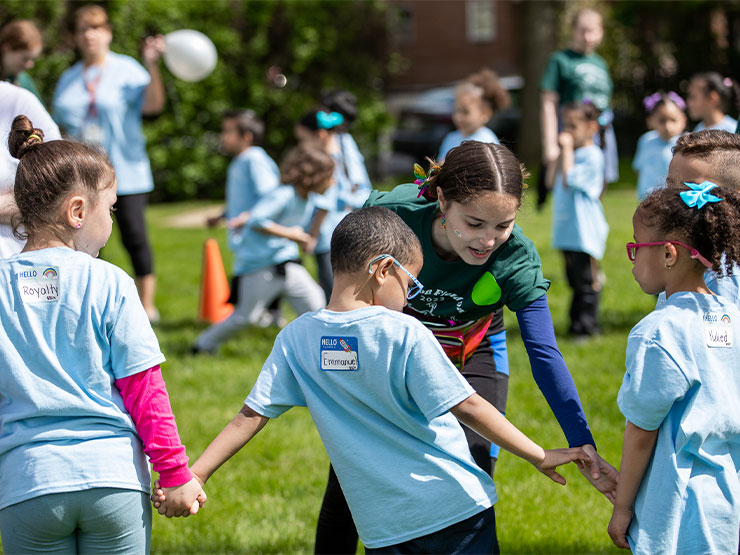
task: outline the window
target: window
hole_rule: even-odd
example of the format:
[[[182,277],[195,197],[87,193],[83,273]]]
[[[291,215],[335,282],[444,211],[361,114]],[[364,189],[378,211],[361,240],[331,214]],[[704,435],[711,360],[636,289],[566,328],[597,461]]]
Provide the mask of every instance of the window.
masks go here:
[[[494,2],[491,0],[467,0],[466,5],[466,34],[468,41],[473,43],[480,42],[489,42],[494,40],[496,36],[496,23],[494,9]]]

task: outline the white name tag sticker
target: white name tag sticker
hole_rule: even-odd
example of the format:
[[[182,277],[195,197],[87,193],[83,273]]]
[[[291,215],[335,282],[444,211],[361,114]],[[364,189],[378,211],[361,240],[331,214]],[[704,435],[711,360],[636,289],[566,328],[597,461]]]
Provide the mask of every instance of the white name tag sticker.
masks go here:
[[[320,366],[323,371],[354,371],[358,370],[358,341],[356,337],[342,337],[326,336],[321,338],[320,351]]]
[[[717,312],[706,312],[703,317],[705,341],[708,347],[721,348],[731,348],[733,343],[733,329],[731,320],[729,315]]]
[[[57,267],[50,266],[42,267],[30,268],[16,274],[18,291],[23,302],[28,303],[53,302],[58,301],[59,297],[59,276]]]

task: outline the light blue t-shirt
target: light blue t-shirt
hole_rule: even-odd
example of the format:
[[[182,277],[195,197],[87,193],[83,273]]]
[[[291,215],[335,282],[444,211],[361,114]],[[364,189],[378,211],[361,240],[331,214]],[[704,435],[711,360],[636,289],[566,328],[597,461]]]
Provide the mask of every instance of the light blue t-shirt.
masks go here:
[[[701,121],[697,124],[693,131],[696,132],[701,131],[706,129],[717,130],[722,130],[727,131],[734,134],[738,126],[738,121],[726,114],[718,123],[708,128]]]
[[[60,127],[73,137],[101,143],[115,169],[118,187],[118,196],[150,192],[153,188],[153,181],[142,128],[142,108],[146,89],[150,81],[149,73],[133,58],[109,51],[103,66],[92,66],[85,71],[82,60],[63,73],[57,85],[53,101],[54,116]],[[90,96],[86,83],[95,89],[95,103],[97,117],[89,116]]]
[[[566,175],[567,187],[563,186],[562,174],[558,171],[555,181],[553,200],[553,221],[552,244],[555,249],[587,253],[595,259],[601,259],[604,254],[609,227],[606,221],[600,199],[604,182],[604,155],[599,147],[592,145],[574,150],[574,165]]]
[[[244,212],[251,211],[258,201],[264,196],[280,185],[280,173],[277,165],[267,153],[260,146],[253,146],[248,148],[235,157],[229,165],[227,172],[226,193],[226,209],[225,214],[227,219],[233,218]],[[243,240],[242,234],[244,227],[239,230],[229,233],[229,246],[235,252]]]
[[[253,208],[249,219],[240,235],[240,241],[234,246],[234,274],[238,276],[299,258],[299,246],[293,241],[259,231],[271,222],[287,227],[296,227],[307,228],[314,211],[314,195],[310,194],[308,199],[301,198],[292,185],[280,185],[261,198]]]
[[[274,419],[293,406],[307,406],[336,472],[364,546],[371,548],[388,546],[438,531],[487,509],[497,500],[494,482],[473,461],[461,426],[449,410],[475,393],[449,360],[429,330],[414,318],[382,307],[370,307],[346,312],[321,311],[302,315],[279,333],[273,349],[245,403],[258,413]]]
[[[721,276],[710,269],[705,270],[704,279],[706,286],[713,292],[740,307],[740,267],[733,263],[733,272],[731,276]],[[665,305],[666,301],[665,292],[663,291],[658,296],[656,304],[656,309],[660,308]]]
[[[680,291],[670,296],[663,308],[654,311],[638,323],[630,333],[627,346],[626,372],[618,397],[619,409],[629,421],[644,430],[658,430],[656,446],[634,503],[634,513],[628,536],[632,550],[635,554],[676,553],[737,553],[740,522],[740,390],[740,311],[736,305],[720,297]]]
[[[0,508],[45,494],[109,487],[148,492],[150,484],[149,470],[142,443],[113,381],[147,370],[163,362],[164,358],[131,278],[120,269],[106,262],[64,246],[17,254],[0,262],[0,323],[4,332],[0,335],[0,500]]]
[[[633,169],[638,172],[637,193],[638,199],[642,200],[651,192],[656,189],[663,188],[668,174],[669,165],[673,155],[672,150],[680,135],[673,137],[668,141],[664,141],[656,130],[651,130],[642,135],[638,140],[636,153],[632,165]]]
[[[316,197],[317,207],[328,211],[322,224],[315,253],[320,254],[330,252],[331,235],[338,224],[350,211],[362,207],[369,196],[372,186],[362,157],[353,138],[347,133],[336,135],[341,149],[332,155],[335,163],[334,179],[335,183],[323,194]]]
[[[463,136],[459,130],[452,131],[445,136],[442,142],[439,150],[438,159],[442,161],[450,150],[458,146],[464,141],[476,141],[486,143],[491,143],[500,144],[500,140],[490,128],[483,126],[468,136]]]

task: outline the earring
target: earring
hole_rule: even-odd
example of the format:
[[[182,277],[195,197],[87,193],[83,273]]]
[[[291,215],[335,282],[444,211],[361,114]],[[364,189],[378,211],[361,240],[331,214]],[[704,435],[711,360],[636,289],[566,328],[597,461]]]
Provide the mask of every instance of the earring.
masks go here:
[[[668,270],[672,269],[673,265],[670,265],[666,264],[664,265],[666,270]]]
[[[446,229],[446,225],[445,214],[443,213],[441,213],[441,225],[443,229]]]
[[[82,222],[78,222],[75,226],[76,229],[80,229],[82,226]]]

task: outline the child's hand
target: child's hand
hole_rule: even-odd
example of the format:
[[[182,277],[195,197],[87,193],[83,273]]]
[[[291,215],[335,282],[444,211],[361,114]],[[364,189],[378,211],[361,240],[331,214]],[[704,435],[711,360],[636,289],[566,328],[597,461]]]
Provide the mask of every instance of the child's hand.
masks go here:
[[[621,509],[615,506],[608,527],[608,532],[613,542],[617,547],[625,549],[630,549],[626,536],[632,517],[632,512],[631,508]]]
[[[566,132],[561,132],[558,136],[558,143],[562,149],[571,150],[573,149],[574,141],[573,137],[570,133]]]
[[[544,451],[545,455],[543,460],[538,464],[533,464],[538,470],[549,477],[554,481],[562,485],[566,484],[565,478],[556,471],[556,467],[571,462],[576,462],[579,467],[585,464],[591,464],[592,460],[583,448],[579,447],[569,448],[547,450]]]
[[[598,455],[593,445],[587,444],[582,447],[593,461],[590,465],[586,465],[579,467],[582,473],[587,480],[613,504],[615,503],[618,474],[617,470],[609,463]]]
[[[223,218],[222,214],[217,216],[207,217],[206,224],[208,228],[212,228],[216,226],[220,223]]]
[[[237,230],[244,226],[248,221],[250,216],[250,212],[245,211],[227,221],[227,227],[230,229]]]
[[[306,242],[302,243],[301,246],[302,250],[307,254],[313,254],[318,242],[316,238],[310,235]]]
[[[296,226],[289,228],[290,234],[290,239],[297,243],[301,248],[305,250],[306,246],[311,244],[311,242],[316,240],[300,226]]]
[[[169,488],[159,488],[159,482],[155,482],[155,492],[161,492],[161,495],[157,495],[157,500],[160,504],[155,504],[159,514],[163,514],[169,518],[173,516],[183,516],[187,517],[191,514],[196,514],[201,507],[205,504],[207,497],[202,488],[201,484],[196,478],[192,478],[190,481],[180,486]],[[155,494],[152,494],[152,500],[155,500]]]

